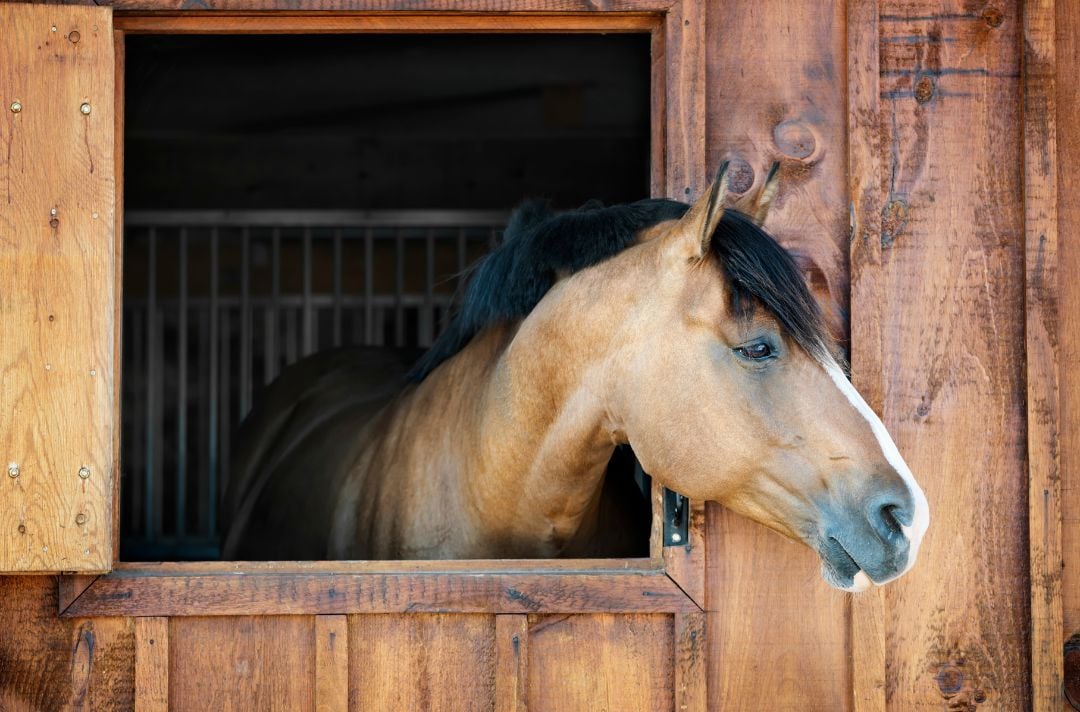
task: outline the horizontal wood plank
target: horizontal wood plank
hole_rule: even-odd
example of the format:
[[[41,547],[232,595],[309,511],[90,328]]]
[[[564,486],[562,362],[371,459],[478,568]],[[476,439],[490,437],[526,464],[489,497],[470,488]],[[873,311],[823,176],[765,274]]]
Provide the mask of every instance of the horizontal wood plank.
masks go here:
[[[396,574],[273,573],[168,574],[150,575],[122,570],[99,578],[66,610],[65,616],[192,616],[379,613],[410,612],[575,613],[616,611],[639,612],[690,612],[701,610],[662,572],[596,572],[564,574],[434,573]]]
[[[187,34],[287,34],[410,33],[417,34],[440,33],[578,33],[648,32],[658,24],[659,16],[648,13],[564,15],[538,14],[511,15],[459,14],[440,15],[408,13],[390,14],[323,15],[313,14],[295,15],[274,13],[250,15],[141,15],[116,18],[116,27],[130,34],[150,33]]]
[[[141,562],[118,562],[113,570],[119,574],[148,576],[242,574],[264,573],[285,574],[291,573],[314,574],[388,574],[436,573],[503,574],[540,574],[606,573],[636,571],[645,573],[662,571],[662,563],[642,558],[619,558],[615,559],[498,559],[304,561]]]
[[[354,12],[383,13],[399,12],[456,14],[475,13],[495,13],[507,15],[517,13],[573,13],[594,14],[663,12],[680,0],[606,0],[600,3],[589,0],[304,0],[304,14]],[[299,5],[293,0],[201,0],[197,5],[185,0],[96,0],[99,5],[111,5],[118,14],[129,13],[240,13],[263,12],[296,13]]]

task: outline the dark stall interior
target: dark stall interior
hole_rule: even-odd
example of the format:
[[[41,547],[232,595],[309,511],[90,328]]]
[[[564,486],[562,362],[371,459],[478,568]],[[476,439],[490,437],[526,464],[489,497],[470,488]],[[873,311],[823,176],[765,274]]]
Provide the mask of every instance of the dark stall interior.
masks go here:
[[[126,39],[121,560],[216,559],[220,534],[217,500],[227,472],[233,433],[264,385],[289,364],[320,349],[359,344],[419,350],[429,345],[449,316],[461,272],[498,241],[508,212],[525,197],[547,197],[556,208],[575,207],[594,197],[611,204],[649,195],[650,46],[648,35],[563,35],[130,36]],[[642,509],[642,545],[647,553],[649,512]],[[621,470],[632,469],[632,458],[619,456]]]

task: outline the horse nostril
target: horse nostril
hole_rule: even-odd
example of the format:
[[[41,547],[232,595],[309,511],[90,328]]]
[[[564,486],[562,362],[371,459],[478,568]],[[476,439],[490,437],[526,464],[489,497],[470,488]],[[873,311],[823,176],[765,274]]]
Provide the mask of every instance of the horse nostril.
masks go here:
[[[903,506],[890,501],[873,509],[868,518],[873,529],[885,540],[894,540],[904,537],[902,527],[905,520],[910,521],[910,517],[904,510]]]

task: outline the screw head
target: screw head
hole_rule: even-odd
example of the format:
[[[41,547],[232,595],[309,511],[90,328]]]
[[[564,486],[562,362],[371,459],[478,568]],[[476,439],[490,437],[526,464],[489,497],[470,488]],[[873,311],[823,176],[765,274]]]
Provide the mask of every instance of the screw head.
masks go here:
[[[681,534],[677,533],[673,533],[672,532],[671,537],[672,542],[676,543],[680,543],[682,541],[682,537]]]
[[[87,515],[84,513],[78,513],[75,519],[76,524],[81,526],[85,524],[87,520]]]
[[[10,105],[10,109],[12,113],[20,113],[23,107],[21,102],[15,100]]]
[[[80,107],[80,110],[83,115],[89,115],[91,112],[91,105],[87,102],[83,102]]]
[[[20,466],[16,463],[9,463],[7,470],[9,477],[14,478],[19,477],[20,473]]]
[[[84,479],[88,479],[91,473],[89,467],[84,466],[79,469],[78,474],[80,478]]]

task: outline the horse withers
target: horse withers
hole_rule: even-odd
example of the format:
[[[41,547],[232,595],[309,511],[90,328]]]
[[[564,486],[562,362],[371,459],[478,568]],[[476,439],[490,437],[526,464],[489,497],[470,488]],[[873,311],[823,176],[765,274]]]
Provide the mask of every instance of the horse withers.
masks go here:
[[[474,267],[456,318],[412,370],[391,356],[337,351],[300,361],[274,382],[243,426],[223,509],[229,523],[222,554],[229,559],[399,559],[571,557],[613,555],[629,534],[614,512],[604,474],[615,447],[628,443],[646,471],[663,485],[692,499],[713,500],[817,551],[824,577],[832,586],[852,591],[891,580],[911,568],[930,519],[927,500],[882,424],[845,377],[815,302],[790,256],[759,225],[776,186],[772,175],[746,214],[725,207],[727,175],[726,169],[694,206],[665,199],[554,214],[541,204],[527,204],[514,213],[501,245]]]

